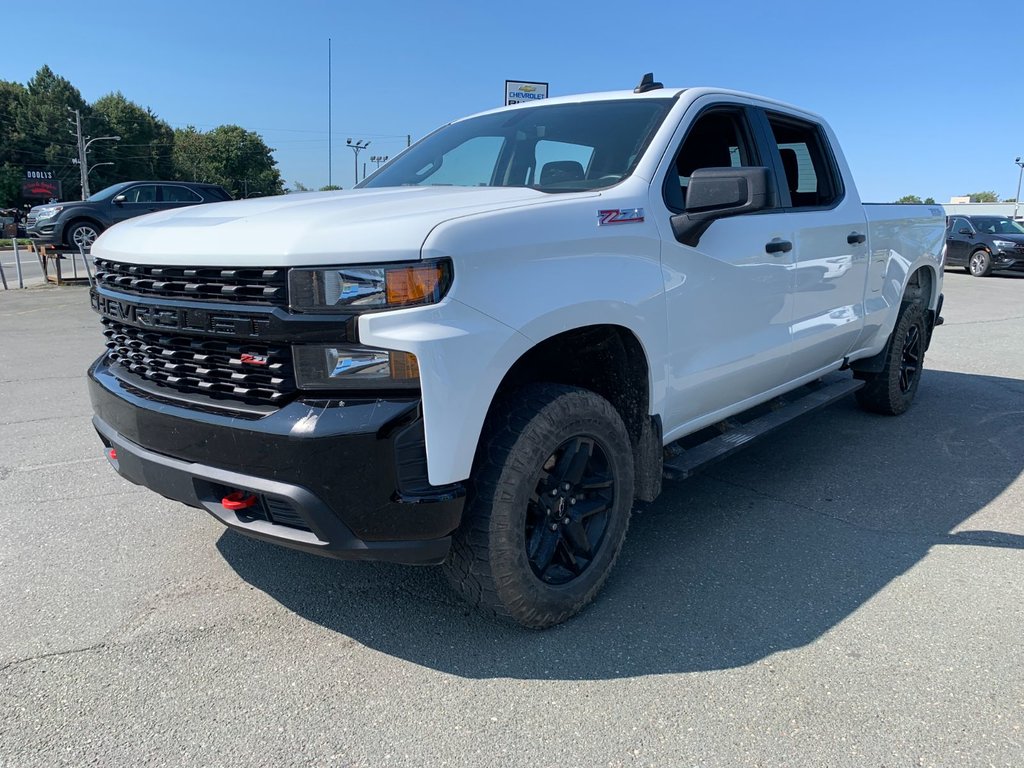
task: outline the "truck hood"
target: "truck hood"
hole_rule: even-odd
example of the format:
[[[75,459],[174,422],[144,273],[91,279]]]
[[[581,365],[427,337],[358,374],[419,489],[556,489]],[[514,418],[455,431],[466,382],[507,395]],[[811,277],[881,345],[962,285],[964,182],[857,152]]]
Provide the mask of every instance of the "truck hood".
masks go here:
[[[540,204],[559,197],[524,188],[406,187],[285,195],[196,206],[152,214],[125,221],[105,231],[92,247],[94,257],[144,264],[182,265],[203,264],[223,266],[289,266],[400,261],[419,259],[422,245],[432,228],[449,219],[521,205]]]

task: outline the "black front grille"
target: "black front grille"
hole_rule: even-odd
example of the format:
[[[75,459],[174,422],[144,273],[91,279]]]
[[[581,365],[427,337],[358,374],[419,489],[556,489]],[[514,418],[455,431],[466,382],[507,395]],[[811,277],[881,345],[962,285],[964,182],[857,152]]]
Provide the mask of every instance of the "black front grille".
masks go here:
[[[147,381],[176,392],[201,394],[214,399],[268,405],[281,405],[296,391],[291,354],[288,345],[272,345],[239,341],[217,340],[144,330],[121,324],[105,318],[103,323],[109,360]]]
[[[181,267],[126,264],[103,259],[96,259],[96,280],[99,286],[130,294],[209,301],[232,302],[261,305],[287,306],[287,268],[255,268]]]

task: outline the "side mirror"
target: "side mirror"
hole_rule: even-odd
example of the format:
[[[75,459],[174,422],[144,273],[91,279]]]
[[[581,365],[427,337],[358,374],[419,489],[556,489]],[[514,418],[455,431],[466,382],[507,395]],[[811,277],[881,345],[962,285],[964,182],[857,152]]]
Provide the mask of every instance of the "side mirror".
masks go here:
[[[117,205],[120,205],[126,202],[126,195],[122,194],[118,194],[113,198],[112,202]]]
[[[959,234],[965,235],[969,235],[968,236],[973,234],[971,230],[967,228],[962,228],[959,230]]]
[[[694,248],[703,234],[715,220],[760,211],[769,207],[770,171],[764,167],[742,167],[738,168],[705,168],[695,170],[690,178],[686,196],[686,212],[672,216],[671,223],[676,240]]]

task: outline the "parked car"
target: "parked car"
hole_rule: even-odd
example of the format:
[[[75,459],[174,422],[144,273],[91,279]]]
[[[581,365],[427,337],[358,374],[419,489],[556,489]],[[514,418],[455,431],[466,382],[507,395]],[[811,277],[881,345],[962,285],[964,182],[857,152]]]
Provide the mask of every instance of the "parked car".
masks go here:
[[[233,198],[222,186],[203,183],[156,181],[129,181],[110,186],[82,201],[59,202],[34,207],[30,210],[26,223],[27,235],[41,245],[47,245],[89,248],[101,232],[121,221],[149,213],[205,203],[226,201]]]
[[[1007,270],[1024,271],[1024,226],[1009,217],[997,216],[973,216],[957,215],[948,218],[946,266],[963,266],[967,272],[976,277],[986,277],[996,270]]]

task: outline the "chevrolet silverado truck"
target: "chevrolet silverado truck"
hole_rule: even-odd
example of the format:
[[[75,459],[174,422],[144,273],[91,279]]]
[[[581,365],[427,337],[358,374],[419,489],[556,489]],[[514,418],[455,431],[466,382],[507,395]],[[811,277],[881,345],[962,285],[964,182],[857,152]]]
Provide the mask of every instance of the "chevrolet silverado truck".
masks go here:
[[[535,629],[563,622],[593,600],[619,556],[635,500],[653,501],[666,477],[684,477],[711,454],[721,455],[779,420],[778,400],[798,410],[854,391],[866,410],[895,416],[908,408],[920,384],[925,351],[941,316],[945,217],[938,206],[863,205],[832,129],[816,114],[757,96],[713,88],[665,88],[648,76],[634,90],[549,99],[490,111],[450,123],[419,141],[352,190],[210,204],[128,220],[97,238],[92,306],[100,315],[107,349],[88,371],[96,427],[112,466],[126,479],[213,515],[228,527],[259,539],[330,557],[444,565],[455,589],[476,607]]]

